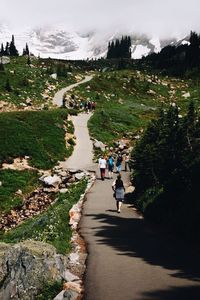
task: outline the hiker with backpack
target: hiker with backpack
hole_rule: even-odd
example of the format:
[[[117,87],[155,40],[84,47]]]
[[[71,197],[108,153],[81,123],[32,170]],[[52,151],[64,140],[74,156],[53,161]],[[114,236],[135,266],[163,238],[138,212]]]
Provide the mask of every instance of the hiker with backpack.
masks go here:
[[[120,152],[119,151],[116,163],[116,172],[119,173],[121,172],[121,169],[123,158]]]
[[[111,156],[113,155],[109,155],[107,162],[108,171],[108,175],[110,179],[113,178],[114,163],[114,158]]]

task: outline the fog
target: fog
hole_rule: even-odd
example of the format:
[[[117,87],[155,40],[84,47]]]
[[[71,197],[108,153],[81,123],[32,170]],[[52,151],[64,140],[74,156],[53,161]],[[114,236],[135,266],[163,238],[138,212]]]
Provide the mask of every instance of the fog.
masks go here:
[[[128,32],[142,33],[153,36],[168,37],[187,34],[192,30],[200,32],[199,4],[197,0],[192,0],[188,1],[182,0],[170,0],[166,1],[156,0],[100,0],[70,0],[72,1],[64,0],[16,0],[1,0],[0,23],[6,23],[17,31],[21,31],[28,27],[38,27],[46,25],[50,25],[54,27],[62,25],[64,29],[72,29],[85,31],[100,30],[110,32]]]

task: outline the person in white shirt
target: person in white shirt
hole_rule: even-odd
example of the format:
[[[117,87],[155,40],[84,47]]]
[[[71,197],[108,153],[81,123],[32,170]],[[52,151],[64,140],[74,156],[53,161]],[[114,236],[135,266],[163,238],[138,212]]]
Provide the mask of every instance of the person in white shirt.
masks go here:
[[[104,158],[100,157],[99,160],[99,164],[101,179],[104,180],[105,178],[105,173],[107,164],[107,160]]]

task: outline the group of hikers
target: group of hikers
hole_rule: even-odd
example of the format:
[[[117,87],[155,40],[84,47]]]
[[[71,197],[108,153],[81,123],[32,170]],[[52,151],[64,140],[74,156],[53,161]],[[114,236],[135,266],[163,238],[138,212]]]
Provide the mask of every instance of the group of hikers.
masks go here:
[[[82,111],[83,110],[87,113],[91,112],[89,111],[94,111],[96,107],[96,102],[92,101],[87,101],[75,100],[75,98],[71,96],[71,101],[70,99],[67,103],[67,101],[65,97],[63,99],[63,107],[65,108],[67,107],[73,109],[77,109]]]
[[[114,193],[113,195],[116,200],[117,212],[120,213],[121,209],[122,202],[124,199],[125,190],[123,182],[120,174],[122,167],[122,163],[124,159],[125,163],[125,171],[131,171],[130,159],[128,151],[125,155],[125,157],[122,156],[121,152],[119,152],[115,161],[114,157],[111,153],[107,158],[107,156],[101,157],[99,159],[99,166],[100,170],[101,180],[105,180],[106,170],[108,171],[108,177],[106,178],[112,179],[113,177],[114,169],[116,166],[117,179],[113,182],[112,187]]]

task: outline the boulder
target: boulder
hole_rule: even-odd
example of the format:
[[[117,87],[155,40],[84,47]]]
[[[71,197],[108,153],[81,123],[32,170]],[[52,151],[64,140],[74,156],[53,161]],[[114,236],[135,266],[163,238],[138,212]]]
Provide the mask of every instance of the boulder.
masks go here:
[[[10,58],[6,56],[2,56],[0,60],[2,64],[9,64],[10,62]]]
[[[44,183],[44,184],[49,186],[53,186],[55,187],[61,183],[61,178],[59,176],[55,175],[51,176],[43,176],[38,179]]]
[[[0,299],[8,300],[12,299],[17,300],[28,300],[35,299],[37,295],[43,287],[43,283],[49,281],[54,281],[62,279],[68,264],[67,260],[64,256],[56,254],[56,249],[52,246],[42,242],[28,241],[23,242],[15,245],[0,243],[0,280],[1,284],[0,289]]]
[[[85,177],[85,173],[83,172],[79,173],[76,173],[75,175],[75,179],[80,180],[84,178]]]

